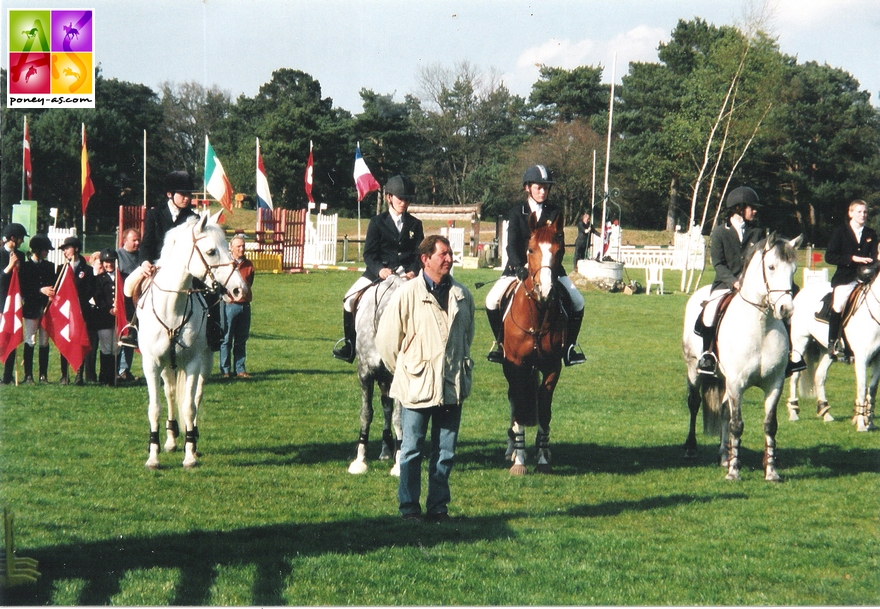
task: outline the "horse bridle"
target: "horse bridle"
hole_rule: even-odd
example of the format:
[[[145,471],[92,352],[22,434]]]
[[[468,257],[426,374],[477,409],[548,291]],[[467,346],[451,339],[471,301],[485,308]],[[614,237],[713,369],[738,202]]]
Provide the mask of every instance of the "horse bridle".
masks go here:
[[[235,259],[225,263],[209,264],[198,246],[198,241],[206,237],[196,237],[195,232],[195,228],[193,228],[192,234],[192,248],[190,256],[190,261],[195,251],[198,255],[199,259],[206,270],[205,276],[199,280],[206,284],[213,293],[223,295],[227,293],[226,285],[231,278],[234,271],[237,267]],[[232,266],[233,270],[227,277],[225,282],[221,283],[217,281],[212,270],[225,266]]]
[[[766,293],[762,298],[763,302],[754,303],[743,296],[741,290],[736,292],[744,301],[765,314],[771,314],[779,300],[787,294],[792,296],[793,292],[793,288],[784,289],[771,289],[767,276],[765,263],[766,253],[770,250],[766,244],[761,253],[761,261],[762,277]],[[775,293],[780,293],[780,296],[774,299],[771,297]]]

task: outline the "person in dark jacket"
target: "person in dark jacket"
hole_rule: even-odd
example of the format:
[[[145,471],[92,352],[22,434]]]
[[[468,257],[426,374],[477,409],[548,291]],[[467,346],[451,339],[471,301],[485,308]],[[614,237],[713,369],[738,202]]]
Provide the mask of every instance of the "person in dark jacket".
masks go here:
[[[94,303],[95,303],[94,326],[97,330],[98,346],[100,353],[100,373],[98,378],[99,384],[113,386],[116,378],[114,350],[116,323],[116,266],[118,255],[114,249],[106,248],[99,253],[100,270],[96,273]]]
[[[0,311],[4,310],[6,298],[14,269],[19,268],[25,260],[25,256],[19,248],[27,234],[26,228],[18,223],[12,223],[4,227],[2,234],[3,245],[0,249]],[[15,351],[13,350],[5,361],[2,383],[9,384],[13,382],[15,362]]]
[[[508,217],[507,242],[507,263],[500,279],[496,281],[486,298],[486,311],[495,341],[487,357],[490,362],[503,363],[504,359],[501,337],[503,322],[503,312],[500,308],[500,301],[510,284],[527,276],[527,250],[531,232],[528,224],[529,216],[534,213],[539,224],[552,223],[562,212],[558,207],[548,201],[551,187],[555,183],[544,165],[535,165],[528,168],[523,175],[522,185],[527,197],[526,203],[512,205]],[[558,278],[563,294],[568,296],[565,308],[568,315],[568,324],[563,358],[566,366],[584,363],[586,359],[583,353],[576,350],[578,337],[583,317],[584,299],[563,270]]]
[[[333,350],[333,356],[349,363],[355,359],[356,335],[353,306],[359,294],[371,285],[395,273],[408,279],[415,277],[420,270],[418,247],[424,238],[422,222],[407,212],[410,203],[415,196],[415,188],[411,179],[403,175],[391,177],[385,186],[385,198],[388,205],[388,210],[373,217],[368,226],[363,255],[366,269],[362,275],[345,294],[343,302],[343,321],[344,337],[337,342]]]
[[[20,279],[23,302],[24,344],[23,351],[25,383],[34,384],[33,368],[34,350],[39,339],[38,364],[39,383],[48,383],[47,375],[49,356],[49,336],[41,326],[42,315],[49,301],[47,293],[53,288],[56,277],[55,265],[47,259],[48,253],[52,248],[51,242],[45,235],[37,234],[29,241],[30,257],[21,267]]]
[[[598,230],[594,228],[591,219],[591,215],[589,211],[585,211],[576,223],[577,233],[574,250],[574,265],[576,270],[579,260],[589,258],[593,235],[599,235]]]
[[[832,310],[829,322],[828,355],[834,359],[844,354],[845,350],[841,340],[841,315],[849,297],[856,285],[859,269],[865,266],[874,264],[878,255],[878,235],[874,230],[866,226],[867,218],[867,203],[859,199],[851,202],[848,209],[848,222],[834,230],[830,238],[825,256],[825,262],[838,266],[830,281],[833,289]]]

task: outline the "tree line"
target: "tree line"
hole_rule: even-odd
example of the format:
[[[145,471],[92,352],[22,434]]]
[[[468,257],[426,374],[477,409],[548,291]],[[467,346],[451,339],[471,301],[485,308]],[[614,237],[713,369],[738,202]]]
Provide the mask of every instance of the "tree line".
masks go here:
[[[310,141],[314,147],[314,197],[334,212],[354,216],[358,208],[352,175],[356,143],[380,183],[401,172],[415,178],[419,205],[482,205],[483,218],[495,219],[521,198],[520,178],[527,165],[545,163],[556,174],[555,198],[569,223],[601,201],[611,85],[601,83],[606,68],[600,65],[564,69],[543,65],[528,97],[511,94],[497,73],[463,61],[451,67],[436,65],[420,69],[417,89],[397,101],[394,95],[362,88],[363,111],[353,115],[322,95],[320,83],[308,73],[289,68],[278,69],[253,98],[190,82],[162,84],[157,92],[145,85],[106,78],[96,69],[96,109],[12,110],[2,107],[2,212],[4,222],[21,194],[23,116],[28,115],[34,175],[33,184],[43,223],[49,207],[59,207],[59,222],[79,226],[80,123],[86,122],[91,170],[96,192],[89,206],[88,230],[113,231],[118,206],[143,203],[143,135],[146,130],[148,205],[162,200],[161,180],[170,169],[186,169],[201,183],[207,134],[237,193],[255,193],[255,138],[259,137],[274,204],[288,209],[306,206],[303,179]],[[880,114],[854,77],[842,69],[798,60],[781,52],[776,42],[760,31],[713,25],[696,18],[678,22],[668,42],[659,45],[657,62],[632,62],[614,90],[609,186],[621,192],[609,212],[626,227],[671,230],[694,223],[710,228],[725,190],[745,183],[755,188],[764,203],[763,224],[821,245],[854,197],[880,203]],[[362,214],[373,214],[379,198],[365,200]]]

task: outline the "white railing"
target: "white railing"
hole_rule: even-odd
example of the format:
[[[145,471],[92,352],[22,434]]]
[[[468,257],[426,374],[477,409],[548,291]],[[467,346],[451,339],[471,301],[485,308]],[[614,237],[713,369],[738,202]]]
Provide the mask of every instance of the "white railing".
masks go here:
[[[336,264],[337,260],[337,246],[336,248],[338,214],[328,215],[318,213],[313,224],[310,213],[305,227],[304,264],[331,265]]]
[[[654,265],[664,268],[674,269],[675,251],[667,246],[620,246],[621,260],[627,268],[648,268]]]

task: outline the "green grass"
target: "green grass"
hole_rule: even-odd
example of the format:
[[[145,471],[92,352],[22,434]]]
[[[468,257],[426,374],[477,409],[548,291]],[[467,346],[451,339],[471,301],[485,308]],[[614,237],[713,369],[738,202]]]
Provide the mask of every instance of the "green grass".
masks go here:
[[[812,415],[812,405],[802,401],[802,421],[789,423],[782,404],[778,437],[783,484],[765,483],[761,471],[761,393],[753,388],[746,393],[743,481],[730,483],[716,464],[716,441],[703,436],[696,464],[682,460],[687,424],[684,371],[679,347],[685,294],[635,296],[589,291],[581,343],[589,349],[588,365],[564,369],[556,395],[551,438],[555,475],[512,478],[503,459],[508,415],[502,370],[482,359],[491,341],[481,302],[488,287],[475,292],[478,308],[474,393],[465,406],[456,465],[451,478],[453,514],[466,517],[452,526],[405,525],[397,516],[396,481],[379,461],[380,414],[372,432],[369,473],[354,477],[345,472],[357,439],[359,392],[354,368],[328,355],[341,330],[339,304],[355,273],[312,272],[295,276],[263,274],[256,276],[253,331],[248,347],[249,381],[224,382],[215,375],[206,388],[201,419],[201,467],[184,472],[181,453],[162,454],[160,471],[144,470],[148,435],[145,387],[0,387],[0,501],[16,513],[16,552],[40,560],[40,581],[2,591],[4,604],[121,605],[872,605],[880,603],[878,552],[880,537],[880,434],[858,434],[848,420],[854,391],[851,368],[832,366],[828,389],[836,422],[824,423]],[[496,277],[497,272],[456,270],[456,277],[469,285]],[[679,274],[666,273],[667,293],[678,287]],[[52,380],[57,379],[57,354],[52,350]]]

